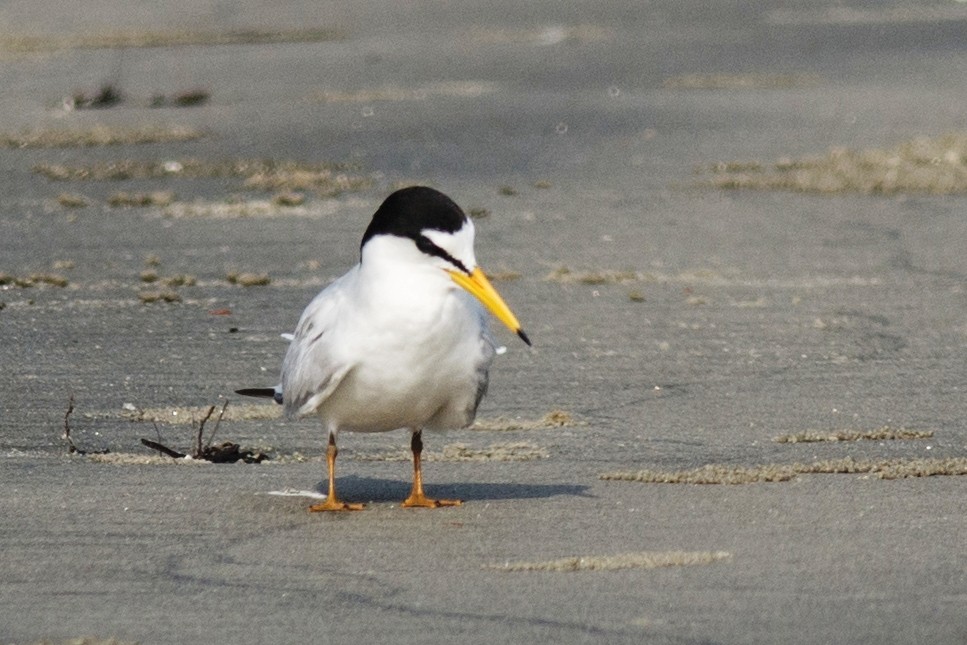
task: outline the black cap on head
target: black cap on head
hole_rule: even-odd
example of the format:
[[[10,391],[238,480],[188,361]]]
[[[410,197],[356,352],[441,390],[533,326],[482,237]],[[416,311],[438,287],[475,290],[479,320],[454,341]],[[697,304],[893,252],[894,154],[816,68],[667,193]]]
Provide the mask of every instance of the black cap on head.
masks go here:
[[[397,190],[386,198],[374,215],[362,238],[361,247],[373,236],[382,234],[408,238],[417,241],[422,230],[430,229],[453,233],[461,229],[468,218],[456,203],[440,191],[425,186],[415,186]]]

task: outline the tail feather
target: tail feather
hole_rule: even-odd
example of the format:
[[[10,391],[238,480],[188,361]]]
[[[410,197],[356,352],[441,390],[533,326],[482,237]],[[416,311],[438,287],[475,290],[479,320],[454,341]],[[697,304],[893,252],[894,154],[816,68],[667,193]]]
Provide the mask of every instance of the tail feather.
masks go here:
[[[261,398],[271,398],[277,403],[281,405],[283,402],[283,398],[281,388],[277,386],[273,388],[246,388],[235,390],[236,393],[240,395]]]

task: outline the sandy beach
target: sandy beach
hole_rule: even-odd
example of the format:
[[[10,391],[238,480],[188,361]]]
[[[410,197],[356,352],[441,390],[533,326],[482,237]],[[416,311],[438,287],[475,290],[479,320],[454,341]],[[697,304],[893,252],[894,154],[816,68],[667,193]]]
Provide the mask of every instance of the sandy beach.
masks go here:
[[[751,2],[461,3],[295,2],[280,8],[249,2],[127,4],[13,1],[0,7],[0,433],[0,643],[498,643],[966,643],[967,639],[967,403],[967,217],[967,6],[958,3],[868,4]],[[427,184],[447,193],[475,219],[477,258],[528,331],[533,349],[494,324],[506,353],[498,357],[474,427],[424,436],[426,493],[465,500],[460,508],[400,509],[412,475],[406,432],[340,436],[339,494],[368,506],[359,513],[309,514],[305,509],[325,491],[325,434],[317,420],[285,421],[276,406],[236,396],[235,388],[275,385],[289,333],[312,296],[358,261],[360,237],[375,209],[392,189]],[[232,443],[261,463],[217,463],[164,456],[142,439],[191,456],[198,446]]]

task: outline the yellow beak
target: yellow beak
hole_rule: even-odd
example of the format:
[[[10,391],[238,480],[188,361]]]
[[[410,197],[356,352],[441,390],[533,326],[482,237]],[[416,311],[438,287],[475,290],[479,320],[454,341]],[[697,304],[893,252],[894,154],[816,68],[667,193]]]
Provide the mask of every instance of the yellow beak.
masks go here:
[[[455,283],[474,296],[498,319],[521,338],[527,345],[531,345],[529,339],[522,329],[519,321],[487,278],[483,271],[478,266],[469,276],[458,270],[447,270]]]

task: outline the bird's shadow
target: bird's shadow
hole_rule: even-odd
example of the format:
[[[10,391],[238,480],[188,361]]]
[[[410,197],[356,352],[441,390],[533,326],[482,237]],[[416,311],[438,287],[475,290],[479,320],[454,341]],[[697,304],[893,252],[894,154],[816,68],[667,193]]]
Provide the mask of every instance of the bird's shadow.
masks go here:
[[[550,498],[560,496],[592,497],[589,492],[590,486],[566,483],[548,484],[536,484],[475,482],[452,484],[426,484],[425,489],[428,497],[455,498],[467,501]],[[410,484],[401,480],[350,475],[337,478],[337,488],[339,496],[344,499],[378,502],[399,501],[407,497],[410,491]],[[325,482],[321,482],[314,488],[324,495],[328,487]]]

